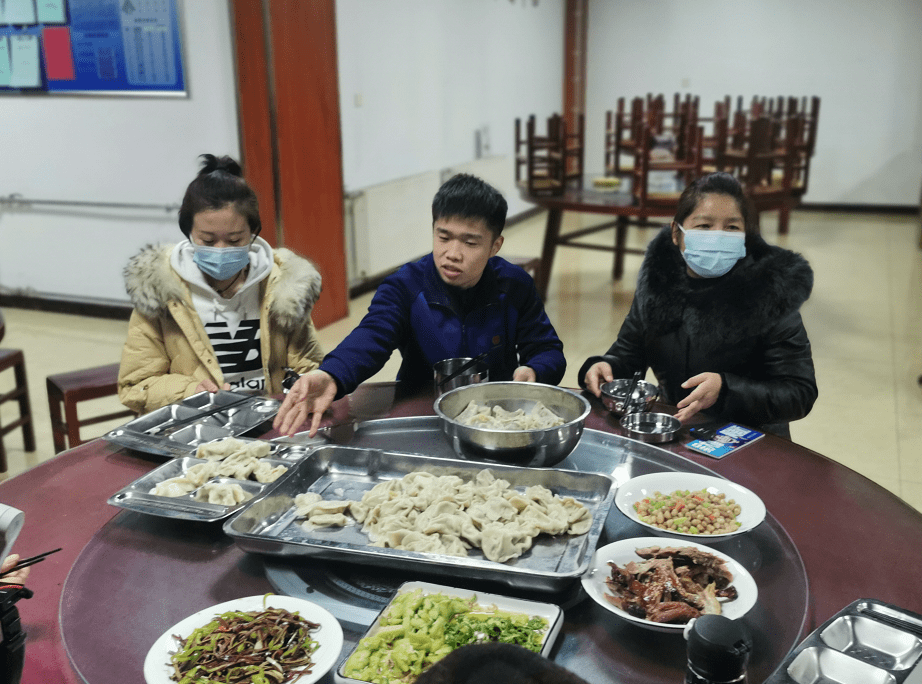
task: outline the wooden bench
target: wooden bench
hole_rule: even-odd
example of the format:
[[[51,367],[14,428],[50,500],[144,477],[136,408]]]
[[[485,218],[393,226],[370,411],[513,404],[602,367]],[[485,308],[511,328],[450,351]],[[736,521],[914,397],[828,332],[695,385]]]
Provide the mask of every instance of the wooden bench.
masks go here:
[[[5,426],[0,426],[0,472],[7,472],[7,462],[6,451],[3,445],[3,436],[20,427],[23,431],[24,448],[26,452],[33,452],[36,448],[34,432],[34,426],[29,397],[24,357],[23,352],[17,349],[0,349],[0,372],[13,368],[15,376],[15,386],[13,390],[0,395],[0,404],[13,400],[19,401],[19,419]],[[0,330],[2,330],[2,323],[0,323]]]
[[[118,394],[117,384],[120,363],[118,363],[48,376],[46,381],[55,454],[84,443],[80,436],[80,427],[126,417],[134,417],[134,412],[127,409],[90,418],[79,419],[77,411],[77,403],[84,401]]]

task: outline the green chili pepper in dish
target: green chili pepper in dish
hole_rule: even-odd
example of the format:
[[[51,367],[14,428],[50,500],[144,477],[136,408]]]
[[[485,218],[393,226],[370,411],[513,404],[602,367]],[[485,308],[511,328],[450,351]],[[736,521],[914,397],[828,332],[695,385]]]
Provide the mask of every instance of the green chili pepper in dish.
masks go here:
[[[183,684],[282,684],[310,671],[311,657],[319,644],[310,635],[320,627],[295,613],[280,608],[266,608],[262,611],[229,611],[216,616],[214,620],[195,630],[188,637],[174,636],[180,646],[171,656],[170,664],[174,670],[169,679]]]

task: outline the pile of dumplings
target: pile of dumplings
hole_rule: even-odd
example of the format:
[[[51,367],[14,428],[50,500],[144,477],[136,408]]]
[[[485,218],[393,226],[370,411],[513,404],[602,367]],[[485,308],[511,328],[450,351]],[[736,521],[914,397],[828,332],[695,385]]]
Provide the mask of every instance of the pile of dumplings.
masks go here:
[[[472,400],[467,406],[454,420],[458,423],[465,426],[508,431],[521,431],[545,429],[562,425],[566,422],[541,402],[537,402],[527,414],[522,408],[510,412],[497,405],[481,405]]]
[[[457,476],[438,476],[424,472],[413,472],[401,478],[381,482],[363,495],[361,501],[324,501],[317,493],[304,493],[295,497],[296,516],[307,520],[301,525],[310,531],[318,527],[351,525],[351,519],[360,524],[374,546],[465,557],[471,547],[479,547],[487,559],[501,563],[520,556],[531,548],[534,538],[543,533],[551,535],[580,535],[589,531],[592,521],[590,510],[571,497],[559,497],[541,485],[529,486],[522,492],[513,489],[508,481],[496,478],[489,469],[483,469],[469,482]]]
[[[283,465],[274,466],[260,459],[270,454],[271,448],[267,442],[250,442],[230,438],[198,446],[195,456],[206,461],[188,468],[181,476],[168,479],[159,483],[149,492],[155,496],[180,497],[196,490],[195,500],[221,505],[234,506],[253,497],[238,484],[209,482],[212,478],[227,477],[242,480],[253,479],[261,483],[270,483],[278,479],[287,470]]]

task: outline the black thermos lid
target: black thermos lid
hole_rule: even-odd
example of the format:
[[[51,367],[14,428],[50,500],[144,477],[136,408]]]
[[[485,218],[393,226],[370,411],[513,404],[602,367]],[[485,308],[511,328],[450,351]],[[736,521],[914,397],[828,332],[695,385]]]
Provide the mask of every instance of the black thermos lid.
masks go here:
[[[688,662],[700,676],[715,682],[731,682],[745,673],[752,646],[752,640],[749,632],[745,625],[721,615],[706,614],[698,617],[686,632]]]

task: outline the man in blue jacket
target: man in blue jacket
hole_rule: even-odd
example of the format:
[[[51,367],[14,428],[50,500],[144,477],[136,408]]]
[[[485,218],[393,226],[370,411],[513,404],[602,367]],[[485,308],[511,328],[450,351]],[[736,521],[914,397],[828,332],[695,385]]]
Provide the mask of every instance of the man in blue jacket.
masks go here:
[[[395,348],[403,355],[397,381],[409,392],[432,386],[433,364],[446,358],[473,357],[488,351],[489,379],[558,384],[566,368],[561,342],[547,316],[530,275],[496,255],[503,243],[502,231],[506,221],[507,203],[496,189],[474,176],[459,173],[441,187],[433,199],[433,252],[382,281],[362,321],[323,361],[318,369],[299,378],[285,399],[273,426],[289,436],[312,414],[311,434],[315,433],[323,413],[334,400],[348,394],[383,367]]]

